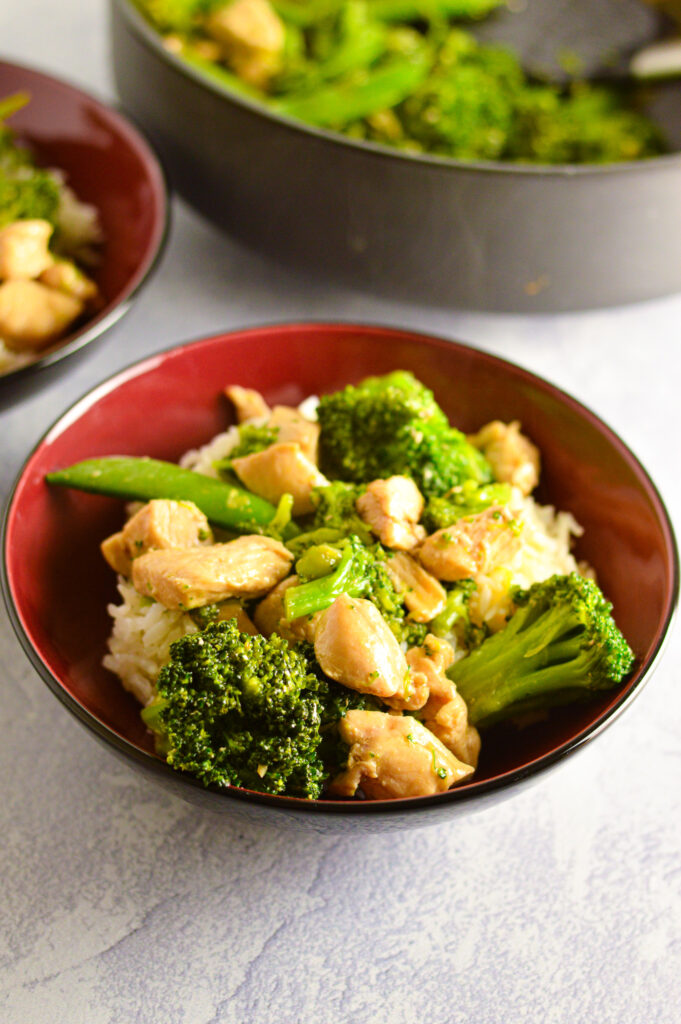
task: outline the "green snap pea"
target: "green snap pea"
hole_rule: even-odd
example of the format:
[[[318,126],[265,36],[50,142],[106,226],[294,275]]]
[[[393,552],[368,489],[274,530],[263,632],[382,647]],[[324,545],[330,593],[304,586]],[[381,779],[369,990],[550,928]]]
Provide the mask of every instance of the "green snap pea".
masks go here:
[[[363,80],[336,84],[320,88],[309,94],[291,96],[277,100],[271,106],[279,113],[296,118],[321,127],[331,127],[346,124],[399,104],[411,94],[427,75],[430,63],[424,57],[416,55],[409,59],[395,59],[372,71],[368,72]]]
[[[237,532],[263,532],[273,520],[277,511],[268,501],[243,489],[168,462],[142,457],[102,457],[83,461],[69,467],[46,474],[46,480],[50,484],[127,500],[149,501],[153,499],[190,500],[202,511],[213,525]]]

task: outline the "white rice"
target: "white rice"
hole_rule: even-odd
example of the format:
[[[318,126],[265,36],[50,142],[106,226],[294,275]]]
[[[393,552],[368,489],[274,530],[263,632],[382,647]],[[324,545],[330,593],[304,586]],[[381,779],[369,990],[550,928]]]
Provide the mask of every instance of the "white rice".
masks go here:
[[[156,692],[155,685],[159,670],[169,661],[171,644],[185,635],[197,632],[198,628],[188,613],[167,609],[161,604],[139,595],[132,584],[119,577],[118,588],[122,601],[121,605],[110,604],[107,609],[113,620],[113,629],[108,641],[109,653],[103,658],[102,665],[119,676],[125,689],[132,693],[143,705],[147,705],[153,698]]]
[[[215,468],[215,463],[227,457],[239,440],[239,432],[238,427],[232,426],[227,431],[217,435],[210,442],[198,449],[193,449],[184,454],[180,460],[180,466],[190,469],[207,476],[217,478],[218,474]]]
[[[478,625],[486,624],[493,632],[502,628],[512,608],[511,592],[514,587],[527,588],[556,574],[564,575],[574,572],[588,572],[587,567],[580,567],[571,553],[572,540],[584,532],[571,513],[557,511],[551,505],[541,506],[531,497],[524,497],[515,489],[509,506],[519,526],[522,545],[507,563],[497,566],[491,575],[477,578],[477,589],[470,601],[471,616]]]

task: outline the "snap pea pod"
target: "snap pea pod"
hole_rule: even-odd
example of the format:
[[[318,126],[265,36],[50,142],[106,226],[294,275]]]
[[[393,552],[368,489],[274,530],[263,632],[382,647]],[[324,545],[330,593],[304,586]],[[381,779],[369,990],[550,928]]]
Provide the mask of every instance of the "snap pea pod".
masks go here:
[[[213,525],[237,532],[262,532],[273,520],[277,511],[268,501],[243,489],[168,462],[142,457],[102,457],[83,461],[66,468],[46,474],[47,483],[122,499],[146,501],[159,498],[191,501],[202,511]]]
[[[361,32],[354,33],[343,41],[326,60],[318,65],[317,72],[320,79],[327,80],[337,78],[355,70],[368,67],[386,53],[387,29],[378,22],[368,21],[362,27]]]
[[[293,95],[279,99],[271,105],[279,113],[296,118],[321,127],[332,127],[346,124],[394,106],[406,99],[425,78],[429,69],[429,62],[422,54],[408,59],[394,59],[371,71],[361,81],[343,82],[317,89],[313,93]]]

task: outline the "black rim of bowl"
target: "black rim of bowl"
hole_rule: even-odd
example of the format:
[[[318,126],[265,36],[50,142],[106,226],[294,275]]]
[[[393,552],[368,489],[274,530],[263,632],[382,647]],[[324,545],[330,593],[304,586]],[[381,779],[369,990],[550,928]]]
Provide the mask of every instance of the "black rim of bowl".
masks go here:
[[[35,67],[8,61],[0,60],[2,67],[30,73],[42,78],[48,83],[55,82],[68,88],[90,102],[96,103],[116,122],[120,133],[127,136],[142,155],[145,166],[151,170],[156,178],[154,191],[160,199],[157,235],[155,242],[150,246],[145,260],[137,269],[122,299],[109,312],[103,312],[85,323],[80,329],[69,335],[64,343],[56,343],[55,347],[27,364],[0,374],[0,389],[4,389],[11,384],[21,382],[57,364],[106,334],[129,310],[135,298],[157,268],[165,249],[169,236],[171,216],[170,190],[167,173],[159,156],[130,116],[113,104],[108,103],[95,93],[83,89],[66,78],[56,76]]]
[[[5,504],[0,539],[2,546],[1,583],[4,600],[13,629],[24,651],[42,679],[70,712],[101,739],[115,748],[129,760],[162,777],[223,798],[268,806],[283,811],[320,815],[400,815],[447,803],[475,801],[527,779],[539,777],[558,762],[604,731],[637,697],[657,666],[675,617],[679,595],[679,552],[671,520],[663,498],[647,471],[627,444],[592,410],[556,385],[514,362],[467,344],[434,334],[426,334],[382,324],[369,324],[350,321],[312,321],[272,322],[221,332],[175,344],[127,365],[89,390],[64,411],[40,437],[25,460],[13,484]],[[656,644],[646,664],[639,666],[618,700],[588,727],[550,752],[492,779],[467,785],[430,796],[378,801],[307,799],[282,795],[276,796],[238,787],[222,788],[215,785],[206,786],[193,776],[174,769],[157,756],[142,750],[98,719],[67,691],[44,662],[28,637],[14,603],[7,567],[7,531],[16,492],[30,462],[49,436],[63,423],[71,424],[103,394],[108,393],[130,378],[152,370],[159,359],[185,349],[222,338],[227,345],[233,336],[282,329],[330,329],[334,331],[373,331],[475,354],[514,373],[535,386],[548,390],[565,404],[595,423],[613,445],[628,457],[647,485],[658,507],[662,525],[668,539],[672,573],[669,601]]]
[[[206,73],[202,72],[163,46],[161,34],[147,22],[131,0],[111,0],[118,7],[133,32],[158,57],[170,67],[208,91],[265,118],[292,132],[322,140],[376,157],[426,165],[450,173],[454,170],[473,171],[496,175],[505,174],[572,178],[576,175],[600,175],[630,173],[642,167],[681,164],[681,152],[675,151],[642,160],[621,161],[604,164],[525,164],[502,161],[464,160],[424,153],[414,153],[361,139],[354,139],[340,132],[319,128],[272,110],[265,104],[234,92]]]

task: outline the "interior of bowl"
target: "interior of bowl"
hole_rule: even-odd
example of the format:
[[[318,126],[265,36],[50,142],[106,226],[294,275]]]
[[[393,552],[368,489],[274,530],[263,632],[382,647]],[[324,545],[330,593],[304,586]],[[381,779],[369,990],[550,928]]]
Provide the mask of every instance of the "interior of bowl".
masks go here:
[[[110,324],[116,312],[122,313],[128,301],[150,271],[162,245],[166,229],[167,211],[166,185],[158,161],[148,145],[132,126],[114,111],[72,86],[31,69],[0,61],[0,97],[19,92],[27,92],[31,99],[8,123],[21,142],[29,145],[39,165],[64,171],[66,181],[80,200],[96,206],[104,236],[97,264],[88,270],[98,283],[104,302],[99,312],[43,355],[42,362],[60,358]]]
[[[5,537],[5,580],[21,637],[46,679],[83,712],[140,750],[152,752],[152,744],[140,721],[138,705],[100,664],[110,626],[105,605],[116,598],[115,577],[99,553],[100,540],[119,528],[124,513],[119,501],[46,486],[44,474],[83,458],[109,454],[147,455],[171,460],[208,440],[233,420],[221,389],[230,382],[260,389],[271,403],[296,404],[309,395],[330,391],[367,376],[399,368],[411,369],[434,393],[454,424],[469,432],[492,419],[517,420],[542,451],[543,471],[538,499],[572,512],[585,529],[575,553],[596,567],[600,584],[614,605],[614,615],[636,654],[636,669],[627,683],[588,704],[568,708],[528,728],[501,727],[483,738],[483,757],[473,782],[442,797],[460,799],[484,787],[542,767],[596,731],[638,688],[664,638],[673,610],[677,586],[676,548],[667,515],[652,483],[631,452],[599,419],[556,388],[523,370],[487,354],[449,342],[381,328],[310,324],[260,328],[200,341],[151,358],[103,384],[62,417],[29,458],[9,506]]]

